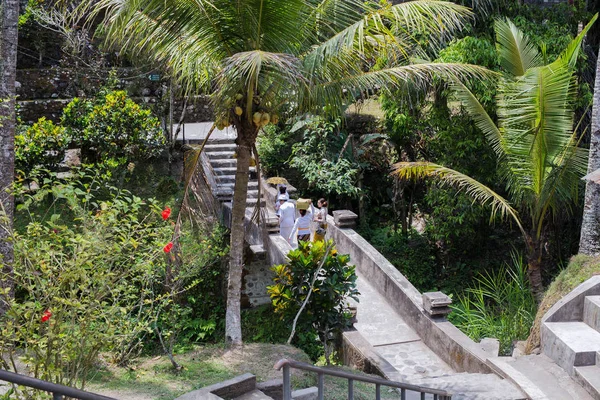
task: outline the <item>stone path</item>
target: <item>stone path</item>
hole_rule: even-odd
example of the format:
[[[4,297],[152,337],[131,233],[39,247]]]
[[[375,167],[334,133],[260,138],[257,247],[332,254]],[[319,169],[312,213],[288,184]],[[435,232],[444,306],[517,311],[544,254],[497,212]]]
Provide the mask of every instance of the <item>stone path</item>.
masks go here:
[[[358,289],[361,293],[357,307],[357,321],[354,325],[356,329],[373,347],[375,351],[394,367],[395,372],[387,373],[387,379],[428,387],[446,390],[451,393],[453,400],[462,399],[481,400],[485,399],[510,400],[526,398],[524,394],[513,384],[493,374],[483,374],[457,373],[424,344],[417,333],[407,325],[401,317],[373,287],[365,279],[358,273]],[[407,399],[420,398],[414,393],[409,393]]]

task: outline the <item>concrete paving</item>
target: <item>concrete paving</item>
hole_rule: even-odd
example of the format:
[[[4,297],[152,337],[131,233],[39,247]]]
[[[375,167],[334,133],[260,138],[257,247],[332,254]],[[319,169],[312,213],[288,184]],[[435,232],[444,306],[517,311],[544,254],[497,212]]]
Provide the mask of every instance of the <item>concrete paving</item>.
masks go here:
[[[377,290],[371,286],[361,274],[357,272],[357,284],[360,294],[359,303],[355,304],[357,308],[357,321],[354,325],[355,329],[372,345],[374,350],[390,364],[394,367],[396,371],[388,374],[387,379],[433,388],[443,389],[449,391],[454,399],[468,399],[472,400],[487,399],[510,400],[525,398],[524,394],[513,384],[500,378],[494,374],[480,374],[458,373],[449,366],[422,342],[418,334],[407,325],[399,314],[394,310]],[[407,399],[418,398],[416,394],[408,392]]]

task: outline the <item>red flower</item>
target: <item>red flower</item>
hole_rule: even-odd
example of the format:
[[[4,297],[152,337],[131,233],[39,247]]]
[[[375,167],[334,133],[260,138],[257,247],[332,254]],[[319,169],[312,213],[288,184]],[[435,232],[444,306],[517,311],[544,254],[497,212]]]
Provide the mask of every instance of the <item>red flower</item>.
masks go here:
[[[46,310],[45,310],[41,318],[41,322],[47,322],[50,318],[52,315],[51,311],[48,309]]]
[[[166,221],[169,217],[171,213],[171,209],[168,207],[166,207],[162,212],[161,214],[163,219],[164,220]]]
[[[164,246],[163,250],[165,253],[169,253],[171,250],[173,246],[173,244],[174,243],[170,242],[168,244]]]

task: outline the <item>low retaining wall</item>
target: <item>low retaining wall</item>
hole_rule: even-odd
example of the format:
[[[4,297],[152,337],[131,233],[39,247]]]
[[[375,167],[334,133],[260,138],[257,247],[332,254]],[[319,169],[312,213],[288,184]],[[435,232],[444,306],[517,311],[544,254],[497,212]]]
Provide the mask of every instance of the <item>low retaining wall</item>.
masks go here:
[[[422,306],[422,295],[389,261],[361,236],[352,229],[342,229],[334,225],[334,219],[329,215],[327,236],[335,241],[339,253],[350,254],[351,261],[372,286],[377,287],[387,300],[405,320],[409,326],[417,332],[424,343],[430,348],[443,360],[458,372],[485,373],[493,372],[486,363],[488,355],[474,342],[447,320],[437,320],[428,316]]]
[[[552,306],[544,315],[542,319],[542,324],[545,322],[566,322],[583,321],[584,300],[586,296],[600,295],[600,274],[592,277],[578,286]]]

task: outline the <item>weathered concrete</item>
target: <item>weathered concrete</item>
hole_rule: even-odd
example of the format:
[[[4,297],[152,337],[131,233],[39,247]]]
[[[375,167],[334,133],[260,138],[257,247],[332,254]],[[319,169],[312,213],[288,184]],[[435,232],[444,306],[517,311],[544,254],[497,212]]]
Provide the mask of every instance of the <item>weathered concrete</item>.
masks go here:
[[[545,322],[541,327],[542,349],[543,353],[552,359],[560,366],[567,371],[570,375],[574,374],[573,366],[583,366],[594,365],[596,362],[596,354],[600,349],[600,333],[582,322]]]
[[[595,400],[600,400],[600,367],[596,365],[592,366],[574,367],[575,375],[576,379],[582,384]]]
[[[234,400],[273,400],[272,398],[261,391],[257,389],[256,389],[235,398]]]
[[[591,327],[596,330],[600,332],[600,296],[585,296],[584,302],[583,321]]]
[[[261,382],[257,383],[256,388],[258,389],[274,400],[283,400],[283,383],[282,379],[274,379],[269,381]]]
[[[295,400],[316,400],[318,397],[318,389],[315,387],[311,387],[307,388],[298,390],[292,392],[292,399]]]
[[[584,300],[586,296],[600,295],[600,275],[592,277],[578,286],[572,291],[561,299],[552,307],[546,313],[542,319],[542,323],[547,322],[557,322],[582,321],[583,319]]]

